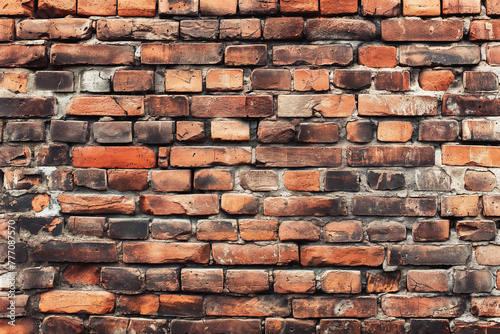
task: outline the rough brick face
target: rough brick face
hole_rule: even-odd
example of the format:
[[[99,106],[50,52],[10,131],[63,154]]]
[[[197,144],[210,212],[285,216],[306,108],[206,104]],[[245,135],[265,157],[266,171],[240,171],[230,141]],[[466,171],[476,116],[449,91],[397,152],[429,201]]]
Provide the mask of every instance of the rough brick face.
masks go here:
[[[0,272],[0,333],[11,333],[8,291],[11,283],[12,263],[16,263],[16,333],[187,333],[310,334],[497,333],[500,318],[497,221],[500,214],[497,173],[500,166],[500,100],[497,96],[500,59],[500,0],[41,0],[0,0],[0,187],[0,262],[5,266]]]

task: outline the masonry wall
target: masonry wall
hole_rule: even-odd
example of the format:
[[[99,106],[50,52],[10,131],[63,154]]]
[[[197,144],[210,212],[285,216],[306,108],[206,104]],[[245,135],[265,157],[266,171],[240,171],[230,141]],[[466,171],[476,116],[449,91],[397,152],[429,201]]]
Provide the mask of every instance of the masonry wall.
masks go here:
[[[487,0],[267,0],[0,0],[0,165],[2,173],[0,236],[0,333],[266,333],[351,333],[498,333],[500,247],[496,229],[500,208],[497,179],[500,174],[500,100],[497,96],[500,59],[500,1]]]

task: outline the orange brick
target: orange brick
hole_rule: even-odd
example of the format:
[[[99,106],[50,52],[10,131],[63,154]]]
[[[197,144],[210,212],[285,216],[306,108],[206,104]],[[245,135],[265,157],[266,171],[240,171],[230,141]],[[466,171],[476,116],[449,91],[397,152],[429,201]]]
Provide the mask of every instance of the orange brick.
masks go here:
[[[139,1],[129,0],[118,0],[118,15],[121,16],[147,17],[154,17],[156,14],[156,0],[143,0]]]
[[[77,7],[77,11],[79,15],[92,16],[113,16],[117,14],[117,0],[78,0]]]
[[[217,141],[250,141],[250,125],[248,122],[238,121],[211,121],[211,134],[212,140]]]
[[[229,214],[237,215],[242,214],[258,214],[260,205],[258,198],[254,196],[249,194],[231,193],[224,193],[221,197],[221,209],[225,212]]]
[[[467,1],[459,0],[443,0],[442,4],[443,6],[443,14],[447,15],[452,14],[480,14],[481,10],[481,0],[465,0]]]
[[[403,0],[403,16],[440,16],[441,12],[441,7],[440,0]]]
[[[320,0],[321,15],[328,15],[349,14],[353,14],[357,13],[358,7],[358,0]]]
[[[360,293],[362,288],[361,283],[361,272],[357,271],[329,271],[324,274],[321,281],[322,290],[327,293],[347,293],[351,294]]]
[[[420,73],[419,79],[419,83],[420,87],[424,90],[431,91],[446,91],[454,80],[455,76],[451,70],[431,70],[427,71],[424,71]]]
[[[478,215],[480,211],[479,196],[469,195],[465,195],[461,196],[441,196],[441,217],[465,217],[470,216],[474,217]]]
[[[209,16],[235,15],[236,13],[238,0],[200,0],[200,10],[202,15]]]
[[[447,145],[442,145],[442,161],[444,165],[459,166],[472,166],[495,167],[500,167],[500,148],[498,147],[487,146]]]
[[[314,293],[316,284],[314,271],[310,270],[274,270],[274,292],[279,294],[294,293]]]
[[[368,67],[379,68],[392,68],[397,66],[396,54],[397,50],[395,47],[389,46],[364,46],[359,48],[358,52],[359,60],[360,64]]]
[[[154,71],[116,71],[113,80],[113,90],[119,92],[131,92],[150,91],[154,89]]]
[[[0,41],[3,42],[9,42],[14,41],[15,37],[15,21],[12,19],[1,19],[0,22]]]
[[[271,69],[257,69],[252,72],[251,76],[252,88],[255,90],[291,90],[291,74],[289,70]]]
[[[231,170],[225,169],[204,169],[194,172],[194,188],[201,190],[218,190],[222,191],[227,190],[232,190],[234,185],[233,174]]]
[[[320,191],[320,171],[285,171],[283,178],[284,185],[286,189],[293,191]]]
[[[55,290],[40,294],[39,311],[45,313],[75,313],[98,314],[105,314],[110,312],[113,310],[115,303],[115,295],[109,292],[93,291],[70,291]]]
[[[328,91],[330,87],[329,72],[328,70],[314,70],[302,69],[298,69],[294,71],[294,90],[299,91]]]
[[[64,17],[68,15],[75,15],[77,10],[77,0],[38,0],[38,8],[37,12],[38,16],[43,18],[50,17]]]
[[[278,220],[264,220],[248,219],[244,219],[239,221],[239,229],[241,238],[246,241],[270,241],[277,240],[278,224]]]
[[[319,9],[319,4],[318,0],[280,0],[280,7],[281,13],[292,14],[311,14],[318,13]]]
[[[243,294],[258,293],[267,292],[269,289],[269,276],[267,270],[228,270],[226,277],[226,283],[229,291],[233,293],[239,293]]]
[[[26,93],[29,73],[22,70],[18,71],[14,71],[4,72],[0,73],[0,89],[6,89],[12,92],[17,93]]]
[[[177,141],[181,141],[196,142],[204,140],[205,136],[205,126],[204,122],[192,121],[178,121],[176,124],[176,137]]]
[[[159,14],[175,15],[179,15],[194,16],[198,15],[199,0],[186,0],[182,1],[174,0],[158,0],[158,10]]]
[[[144,147],[115,147],[93,146],[89,146],[85,147],[76,147],[72,149],[73,167],[92,168],[152,168],[156,166],[156,155],[151,149]]]
[[[15,0],[11,1],[5,0],[0,0],[0,16],[31,16],[34,12],[34,0]]]
[[[448,291],[448,283],[446,270],[409,270],[407,277],[407,287],[410,292],[444,292]]]
[[[203,89],[202,81],[203,82],[201,70],[165,70],[165,88],[166,92],[201,92]]]
[[[206,87],[207,91],[236,91],[243,90],[243,70],[239,69],[212,69],[207,73],[206,80]]]
[[[500,13],[500,0],[487,0],[486,3],[487,14],[490,15],[499,15]]]
[[[206,146],[204,147],[172,147],[170,157],[172,166],[185,167],[208,167],[214,165],[231,165],[250,164],[251,160],[252,150],[250,147],[210,147]]]
[[[152,171],[151,176],[151,184],[152,190],[162,192],[186,192],[191,190],[191,171],[187,170],[167,170],[163,171]]]
[[[361,0],[361,11],[362,15],[367,16],[396,16],[400,14],[400,8],[401,0],[386,0],[382,1],[376,0]]]
[[[413,133],[413,125],[409,122],[401,122],[395,121],[393,122],[379,122],[378,126],[377,135],[377,140],[384,142],[405,142],[410,141]]]

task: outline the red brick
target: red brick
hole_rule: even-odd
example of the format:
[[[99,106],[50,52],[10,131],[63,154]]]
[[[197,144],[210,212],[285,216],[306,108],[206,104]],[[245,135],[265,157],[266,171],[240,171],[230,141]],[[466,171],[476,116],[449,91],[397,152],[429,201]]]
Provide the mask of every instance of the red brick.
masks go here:
[[[261,321],[258,319],[253,320],[247,319],[210,319],[206,320],[201,320],[197,321],[191,320],[173,320],[172,322],[171,329],[173,333],[217,333],[228,330],[232,332],[239,333],[257,334],[261,333]]]
[[[361,46],[358,51],[359,64],[369,67],[378,68],[391,68],[397,66],[396,54],[397,50],[395,47],[389,46]]]
[[[429,71],[424,71],[420,73],[419,80],[419,84],[422,89],[428,91],[446,91],[454,80],[455,76],[452,71],[448,70],[427,70]]]
[[[316,284],[315,275],[314,271],[310,270],[274,270],[274,292],[279,294],[294,293],[314,293]]]
[[[492,45],[494,46],[487,46],[486,53],[486,59],[488,64],[491,65],[496,66],[500,64],[500,47],[496,46]]]
[[[281,13],[292,14],[313,14],[319,12],[319,5],[318,0],[280,0],[280,9]]]
[[[44,178],[42,172],[34,169],[16,169],[14,170],[7,170],[4,172],[3,179],[5,189],[12,190],[27,190],[35,187],[39,185],[44,182]]]
[[[177,121],[176,124],[176,140],[178,141],[195,142],[199,142],[205,139],[205,122],[187,121]]]
[[[471,241],[486,241],[494,239],[496,235],[497,230],[496,225],[494,221],[486,220],[464,220],[462,221],[457,221],[456,226],[457,235],[460,240]]]
[[[449,318],[453,318],[461,316],[464,312],[465,307],[464,302],[461,298],[455,297],[424,297],[402,296],[383,296],[381,305],[382,309],[386,315],[407,318],[411,318],[415,317],[422,318],[426,317]]]
[[[145,282],[147,290],[154,291],[180,291],[179,272],[179,268],[151,268],[146,271],[145,278]]]
[[[117,92],[134,92],[149,91],[154,89],[154,71],[116,71],[113,77],[113,90]]]
[[[287,299],[280,297],[282,296],[264,295],[266,296],[246,297],[218,296],[210,296],[206,297],[206,315],[211,316],[265,317],[274,316],[281,317],[285,317],[289,315],[290,311]]]
[[[324,242],[342,243],[343,242],[358,242],[362,241],[363,237],[363,225],[361,221],[351,220],[342,221],[334,222],[329,223],[324,226]]]
[[[37,15],[42,18],[51,17],[64,17],[68,15],[75,15],[77,8],[77,4],[76,0],[65,1],[63,0],[38,0],[38,6]]]
[[[472,166],[495,167],[500,167],[500,159],[499,148],[488,146],[446,145],[442,145],[442,161],[444,165],[461,166]]]
[[[152,264],[169,263],[208,263],[210,255],[210,248],[209,244],[201,243],[175,243],[153,242],[123,242],[123,263],[148,263]]]
[[[377,130],[377,139],[382,142],[406,142],[411,140],[413,132],[413,125],[409,122],[405,122],[395,121],[393,122],[379,122]]]
[[[326,65],[335,65],[348,66],[353,60],[353,51],[351,46],[340,44],[334,44],[332,45],[297,45],[275,46],[273,48],[273,64],[276,66],[292,65],[300,63],[300,64],[321,66]]]
[[[388,265],[423,265],[427,266],[440,265],[452,266],[453,265],[464,265],[468,260],[471,251],[470,246],[462,244],[460,245],[436,246],[426,245],[402,245],[390,246],[388,250]]]
[[[500,26],[496,20],[475,20],[471,22],[470,31],[470,40],[485,41],[495,41],[500,40]]]
[[[79,0],[78,2],[77,11],[79,15],[92,16],[113,16],[117,14],[116,10],[117,4],[117,0],[106,0],[102,1],[98,0]]]
[[[327,293],[340,293],[353,294],[360,293],[362,288],[361,283],[361,272],[357,271],[344,271],[341,270],[337,271],[328,271],[323,274],[321,281],[322,290]]]
[[[194,16],[198,15],[199,0],[188,0],[180,2],[176,0],[158,0],[158,10],[159,14],[175,15],[179,15]]]
[[[309,221],[283,221],[279,227],[279,239],[282,241],[319,241],[321,231],[320,227]]]
[[[464,86],[465,90],[470,91],[493,91],[498,89],[498,79],[495,73],[489,72],[472,72],[468,71],[464,73]]]
[[[494,331],[500,329],[500,325],[498,323],[494,322],[475,322],[473,323],[469,322],[455,321],[454,324],[454,333],[459,334],[465,334],[470,333],[471,330],[474,331],[478,332],[492,330]]]
[[[256,40],[260,39],[262,34],[261,21],[258,19],[251,18],[249,19],[224,19],[220,21],[220,34],[219,38],[223,40],[225,39],[252,40]],[[241,12],[241,6],[240,9]]]
[[[0,45],[0,66],[5,67],[18,67],[41,68],[46,67],[48,63],[46,46],[42,45],[29,46],[23,45]]]
[[[152,168],[156,166],[156,154],[150,149],[143,147],[113,147],[91,146],[85,147],[76,147],[72,149],[73,165],[75,167],[88,168],[127,168],[129,169]]]
[[[269,278],[267,270],[228,270],[226,276],[226,284],[229,291],[233,293],[247,294],[267,292],[269,289]]]
[[[349,318],[368,318],[376,315],[377,311],[377,301],[375,297],[342,298],[326,297],[312,297],[314,298],[302,299],[294,299],[292,302],[292,306],[293,314],[295,318]],[[349,307],[343,307],[346,303]]]
[[[68,266],[64,271],[63,275],[63,279],[67,282],[71,284],[81,283],[91,285],[95,285],[99,283],[100,271],[98,267],[94,265],[84,264],[74,264]]]
[[[198,220],[196,228],[196,236],[198,240],[211,241],[238,241],[238,229],[236,220],[224,219],[226,220]]]
[[[320,191],[320,171],[285,171],[283,175],[283,179],[284,187],[289,190],[294,191]]]
[[[268,167],[336,167],[340,166],[342,149],[337,147],[264,147],[260,146],[256,148],[256,154],[257,164]]]
[[[421,20],[395,19],[393,20],[384,20],[381,25],[382,37],[384,41],[459,41],[463,38],[463,21],[451,19],[447,20]]]
[[[465,141],[474,141],[497,142],[500,140],[500,133],[498,123],[497,121],[483,120],[462,120],[462,139]]]
[[[191,195],[140,195],[140,205],[142,213],[153,215],[167,215],[186,214],[190,216],[193,215],[210,215],[219,213],[219,204],[218,195],[202,194],[195,194]]]
[[[208,118],[219,117],[265,117],[274,115],[273,104],[273,100],[271,95],[239,96],[222,96],[193,96],[191,107],[191,115],[194,117]]]
[[[244,75],[243,70],[239,69],[212,69],[207,72],[206,78],[206,87],[207,91],[236,91],[243,90],[243,79]]]
[[[413,292],[448,292],[448,283],[447,274],[446,270],[409,270],[407,276],[407,285],[408,291]]]
[[[150,116],[161,116],[176,117],[189,116],[189,102],[186,96],[158,96],[150,95],[145,98],[145,105],[148,112]]]
[[[295,137],[295,126],[291,122],[283,121],[260,121],[257,132],[257,138],[258,142],[265,143],[287,143],[292,141]]]
[[[194,188],[201,190],[232,190],[234,185],[233,176],[232,172],[230,170],[222,169],[202,169],[194,173]]]
[[[318,70],[298,69],[294,70],[294,90],[299,91],[329,91],[329,70]]]
[[[500,201],[500,196],[493,195],[489,196],[484,195],[486,196],[483,196],[483,214],[486,216],[500,216],[500,209],[498,205]]]
[[[329,18],[321,18],[319,19],[308,19],[307,22],[306,36],[308,41],[329,40],[365,40],[367,41],[375,39],[378,32],[374,23],[366,20]]]
[[[173,65],[189,65],[218,64],[222,62],[223,52],[223,45],[220,43],[179,43],[157,44],[150,44],[146,43],[142,45],[141,60],[142,64],[158,65],[162,64]],[[192,51],[196,49],[196,53]]]
[[[86,291],[70,291],[54,290],[40,294],[39,311],[45,313],[75,313],[98,314],[105,314],[110,312],[113,310],[115,303],[115,295],[111,293],[107,292],[94,291],[90,292]]]
[[[444,66],[459,65],[474,65],[479,63],[480,59],[480,50],[478,46],[467,46],[455,45],[446,47],[436,46],[428,46],[418,45],[401,45],[399,51],[399,59],[400,65],[415,66],[431,66],[440,65]]]
[[[117,0],[118,4],[118,16],[131,16],[154,17],[156,14],[156,0],[148,0],[139,2],[135,2],[131,0]]]
[[[131,215],[135,215],[135,201],[128,197],[117,195],[101,195],[79,194],[62,194],[58,196],[58,201],[61,208],[61,212],[75,214],[109,214],[113,213]]]
[[[414,222],[412,232],[413,240],[418,242],[421,241],[425,242],[434,241],[445,241],[449,239],[450,229],[450,222],[447,220],[423,220]]]
[[[306,266],[375,266],[373,267],[379,266],[383,263],[385,256],[385,252],[384,247],[380,246],[367,247],[363,246],[302,246],[300,250],[301,265]]]
[[[437,100],[435,97],[427,96],[415,96],[393,95],[369,95],[363,94],[358,96],[358,113],[363,116],[433,116],[437,115]]]
[[[181,270],[181,277],[182,291],[194,292],[209,293],[222,293],[224,286],[224,276],[223,269],[190,269],[186,268]]]
[[[142,97],[138,96],[74,96],[66,106],[66,114],[80,116],[144,116],[144,102]]]
[[[350,146],[348,153],[348,162],[349,166],[358,167],[362,166],[367,167],[384,166],[389,167],[402,166],[407,167],[430,166],[434,166],[435,158],[434,147],[428,146],[372,146],[368,147],[356,146]]]
[[[291,90],[291,74],[289,70],[269,69],[257,69],[252,71],[251,78],[252,85],[252,89],[257,90]]]
[[[397,16],[400,14],[401,0],[387,0],[381,1],[365,0],[361,0],[361,14],[365,16]]]
[[[496,185],[496,177],[492,172],[488,171],[483,171],[485,172],[479,171],[467,170],[465,174],[465,189],[475,191],[492,191]]]
[[[219,243],[217,244],[212,244],[212,255],[216,263],[223,265],[280,265],[298,261],[298,247],[293,244],[280,244],[266,245],[246,244],[242,245],[234,244],[227,244]]]
[[[303,35],[305,22],[303,18],[299,17],[273,17],[265,20],[263,35],[265,40],[298,40],[302,39]]]
[[[410,71],[401,71],[397,72],[393,71],[381,71],[376,73],[374,82],[375,84],[375,89],[380,90],[386,90],[395,92],[404,91],[410,91]]]
[[[320,0],[320,7],[322,16],[332,15],[345,14],[356,14],[358,10],[358,0]]]
[[[174,167],[209,167],[215,165],[225,165],[227,166],[234,165],[251,164],[251,147],[173,147],[171,151],[171,165]]]
[[[120,295],[117,299],[117,306],[116,308],[118,313],[125,314],[155,315],[157,314],[159,307],[159,295]]]
[[[260,205],[258,198],[253,196],[254,195],[246,194],[226,193],[221,196],[221,209],[225,212],[229,214],[235,215],[250,214],[258,214]]]
[[[278,0],[239,0],[239,10],[240,14],[245,15],[273,14],[276,14],[278,10]]]
[[[151,171],[151,187],[153,191],[168,192],[187,192],[191,190],[191,172],[188,170],[167,170],[163,171]]]
[[[239,220],[239,229],[241,238],[246,241],[270,241],[277,240],[278,224],[278,220],[266,220],[248,219]]]
[[[267,45],[256,44],[254,45],[231,45],[226,47],[225,52],[225,64],[228,66],[262,66],[267,64]]]
[[[480,14],[481,10],[481,0],[470,0],[466,1],[454,0],[443,0],[442,7],[443,14],[447,15],[450,14]]]
[[[148,179],[148,170],[139,170],[116,169],[112,170],[108,170],[107,179],[108,177],[108,187],[120,191],[143,191],[149,189]]]
[[[269,197],[264,199],[264,215],[269,216],[276,216],[280,217],[287,216],[307,216],[311,215],[318,216],[332,216],[347,215],[347,209],[345,199],[341,198],[321,197],[314,197]]]

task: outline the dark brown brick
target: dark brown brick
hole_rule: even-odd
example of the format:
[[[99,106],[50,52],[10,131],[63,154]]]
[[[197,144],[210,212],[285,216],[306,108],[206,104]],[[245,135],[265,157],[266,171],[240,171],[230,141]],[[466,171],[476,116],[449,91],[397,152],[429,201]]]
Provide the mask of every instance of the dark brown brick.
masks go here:
[[[56,268],[50,267],[33,267],[24,269],[20,274],[20,279],[19,286],[23,289],[40,289],[53,288],[54,283],[57,272]]]
[[[394,171],[378,171],[370,170],[367,174],[367,180],[370,188],[377,190],[394,190],[402,188],[405,186],[405,177],[403,173]]]
[[[4,98],[0,98],[0,117],[9,118],[40,118],[51,117],[54,113],[54,106],[55,100],[52,98]]]
[[[52,141],[60,142],[79,143],[83,143],[87,142],[88,138],[88,122],[84,121],[72,121],[56,120],[52,120],[50,124],[50,133]]]
[[[434,147],[430,146],[371,146],[367,147],[355,146],[350,146],[348,153],[348,162],[349,166],[356,167],[411,167],[434,166],[435,158]]]
[[[38,90],[47,90],[57,92],[74,92],[74,73],[70,71],[37,71],[35,74],[35,85]]]
[[[189,102],[187,96],[174,96],[148,95],[145,100],[145,105],[149,115],[154,116],[180,117],[189,115]]]
[[[437,142],[454,141],[458,139],[460,128],[458,122],[454,120],[425,120],[419,122],[419,141],[435,141]]]
[[[498,79],[497,75],[492,72],[476,72],[466,71],[464,74],[464,87],[466,91],[496,91],[498,88]]]
[[[70,334],[72,333],[77,334],[81,334],[85,333],[85,328],[83,322],[80,318],[73,316],[62,316],[52,315],[44,318],[42,323],[41,332],[45,334],[53,334],[57,333],[64,334]]]
[[[133,65],[134,57],[134,48],[131,46],[94,44],[96,45],[84,44],[54,44],[51,48],[50,60],[51,64],[56,66],[73,65]]]
[[[433,196],[425,197],[408,197],[404,198],[396,197],[360,196],[354,196],[352,199],[352,211],[354,215],[383,216],[434,216],[437,212],[437,197]]]
[[[273,63],[275,66],[294,65],[315,65],[319,66],[328,65],[340,65],[345,66],[350,64],[353,60],[353,51],[351,46],[340,44],[335,45],[303,45],[273,46]]]
[[[371,86],[371,78],[372,76],[371,71],[355,70],[334,70],[334,80],[333,82],[335,86],[340,88],[347,89],[357,90],[367,88]]]
[[[248,297],[216,296],[210,296],[206,297],[206,315],[211,316],[227,316],[250,317],[285,317],[289,315],[290,311],[287,298],[275,295],[262,295],[264,296]]]
[[[374,125],[371,121],[367,121],[359,120],[360,121],[348,122],[346,126],[347,135],[347,139],[351,142],[362,143],[366,143],[370,142],[373,138]]]
[[[151,268],[146,271],[145,282],[147,290],[154,291],[180,291],[179,268]]]
[[[360,190],[360,177],[358,173],[354,171],[336,171],[326,171],[325,178],[325,191],[347,191],[356,192]]]
[[[318,216],[330,216],[347,215],[347,211],[345,199],[341,198],[317,197],[290,197],[286,198],[282,197],[269,197],[264,199],[264,215],[269,216],[276,216],[280,217],[285,216],[307,216],[311,215]]]
[[[65,144],[52,144],[38,147],[35,153],[35,161],[38,166],[53,166],[70,165],[69,147]]]
[[[77,186],[85,187],[96,190],[107,190],[107,183],[106,170],[102,169],[78,169],[74,171],[74,181]]]
[[[367,233],[370,241],[373,242],[402,241],[406,239],[406,227],[402,223],[393,221],[373,221],[368,225],[367,229]]]
[[[36,142],[45,141],[45,126],[43,122],[10,122],[5,125],[4,131],[4,140],[14,142],[26,142],[31,141]]]
[[[448,320],[442,320],[420,319],[410,319],[410,329],[411,333],[428,334],[439,333],[446,334],[450,334],[450,326]]]
[[[180,21],[180,37],[185,40],[217,40],[219,36],[219,20],[205,19],[201,20],[184,20]]]
[[[344,221],[338,221],[326,224],[323,229],[324,233],[323,232],[325,242],[339,243],[348,242],[359,242],[363,240],[363,225],[361,221],[353,220],[348,220]]]
[[[104,227],[106,219],[103,217],[78,217],[72,216],[67,220],[67,224],[66,226],[69,231],[74,234],[77,235],[81,234],[82,235],[101,237],[104,235]]]
[[[326,40],[363,40],[367,41],[375,39],[378,32],[374,23],[366,20],[329,18],[322,18],[320,19],[311,19],[307,20],[307,28],[306,32],[307,40],[311,41]]]
[[[342,320],[325,319],[321,319],[319,326],[319,334],[326,334],[330,333],[343,334],[361,334],[361,322],[358,320],[348,320],[340,319]]]
[[[457,95],[445,94],[443,98],[443,108],[442,113],[446,116],[500,116],[500,99],[497,99],[484,96],[462,95]]]
[[[287,143],[293,141],[295,137],[295,127],[292,123],[284,121],[260,121],[259,124],[257,134],[257,140],[262,143]]]
[[[200,333],[213,334],[228,331],[236,333],[240,333],[257,334],[261,333],[261,321],[258,319],[219,319],[197,320],[179,320],[177,319],[172,321],[171,328],[172,333]]]
[[[103,288],[116,292],[127,293],[137,293],[141,291],[142,285],[142,274],[138,269],[134,268],[106,267],[102,267],[100,274],[100,283]]]
[[[334,143],[338,142],[339,132],[338,125],[334,123],[300,123],[299,128],[297,139],[299,142],[320,143]]]
[[[264,147],[260,146],[256,148],[256,153],[257,165],[268,167],[338,167],[341,163],[341,155],[342,149],[337,147]]]
[[[128,239],[126,240],[135,239],[147,239],[149,232],[149,219],[132,219],[110,218],[108,228],[108,237],[112,239]]]
[[[273,100],[271,95],[256,95],[254,96],[193,96],[191,107],[191,115],[195,117],[209,118],[218,117],[267,117],[273,115]]]
[[[110,169],[107,176],[108,180],[108,184],[109,188],[114,189],[120,191],[143,191],[149,189],[148,178],[148,170],[139,170],[117,169]]]
[[[281,69],[257,69],[252,72],[251,76],[252,88],[255,90],[291,90],[291,74],[289,70]]]
[[[142,45],[141,61],[143,64],[158,65],[162,64],[173,65],[177,64],[190,65],[204,65],[202,64],[212,65],[221,63],[223,58],[223,44],[219,43],[187,43],[149,44],[146,43]],[[196,49],[196,53],[192,51]]]
[[[134,124],[134,130],[135,136],[138,142],[149,144],[165,144],[173,142],[173,126],[174,122],[168,121],[154,121],[156,122],[139,121]]]
[[[263,35],[265,40],[298,40],[302,39],[303,35],[304,27],[304,19],[300,17],[273,17],[265,20]]]
[[[491,292],[494,286],[492,273],[488,270],[455,270],[454,275],[454,284],[453,293],[470,293]]]
[[[412,231],[413,240],[419,242],[441,241],[445,241],[449,239],[450,229],[450,222],[447,220],[421,220],[414,223]]]
[[[434,66],[473,65],[478,64],[480,60],[480,50],[479,46],[473,46],[469,45],[465,46],[460,45],[444,47],[440,46],[404,45],[400,47],[400,56],[399,61],[401,65],[412,66]]]
[[[109,144],[120,143],[128,143],[132,142],[132,122],[120,121],[115,121],[111,122],[95,122],[93,125],[93,133],[95,141],[99,143]]]
[[[19,67],[40,68],[45,68],[48,64],[47,53],[47,49],[45,45],[0,45],[0,66],[5,67]]]
[[[48,178],[48,186],[50,190],[71,191],[74,187],[73,178],[73,174],[71,170],[61,169],[57,169],[50,174]]]
[[[404,92],[410,90],[410,71],[380,71],[376,73],[374,82],[376,90],[385,90],[395,92]]]
[[[496,225],[494,221],[484,220],[464,220],[462,221],[457,221],[456,226],[457,235],[460,240],[471,241],[486,241],[494,239],[496,235],[497,230]]]
[[[390,246],[388,250],[388,265],[441,265],[445,266],[464,265],[468,261],[470,254],[470,246],[466,245],[429,246],[417,245],[398,245],[394,246]]]
[[[310,334],[315,333],[316,329],[316,321],[310,320],[301,320],[290,318],[282,319],[284,318],[266,318],[265,325],[265,334],[296,333]]]
[[[395,292],[399,291],[400,272],[398,271],[389,272],[379,271],[368,271],[366,274],[366,293],[378,293]]]
[[[47,232],[53,236],[57,236],[62,234],[63,227],[64,223],[64,219],[61,217],[20,217],[17,222],[17,226],[21,229],[25,230],[35,235],[41,232]]]
[[[51,241],[42,244],[37,247],[32,254],[32,260],[36,262],[108,262],[117,262],[118,258],[116,244],[113,242],[65,242]]]

